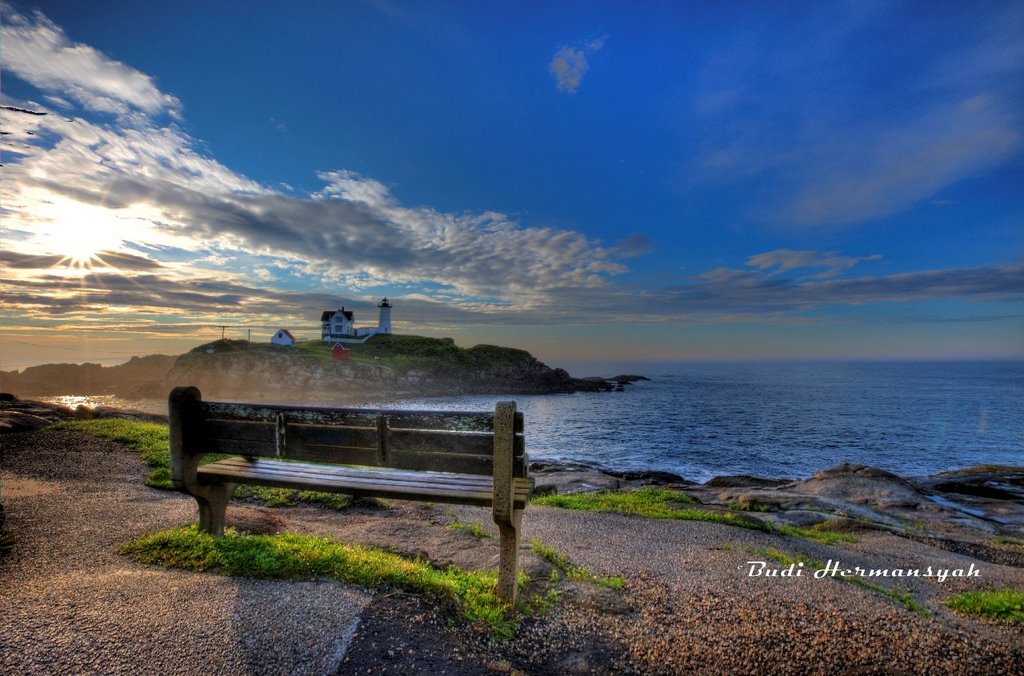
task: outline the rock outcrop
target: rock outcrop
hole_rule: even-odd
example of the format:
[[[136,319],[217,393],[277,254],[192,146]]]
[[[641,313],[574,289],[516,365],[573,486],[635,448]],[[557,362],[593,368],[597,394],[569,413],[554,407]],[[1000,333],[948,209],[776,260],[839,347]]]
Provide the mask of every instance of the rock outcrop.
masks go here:
[[[32,431],[42,429],[59,422],[72,419],[119,418],[149,422],[167,422],[167,417],[163,415],[105,407],[90,408],[85,406],[80,406],[75,409],[50,403],[21,399],[9,393],[0,393],[0,434]]]
[[[309,350],[221,341],[200,347],[178,358],[167,375],[166,386],[195,385],[208,397],[265,401],[341,404],[387,398],[473,394],[539,394],[613,390],[620,386],[618,381],[574,378],[562,369],[548,367],[524,350],[484,345],[466,349],[458,348],[450,341],[407,336],[378,336],[366,345],[352,348],[360,357],[334,361],[324,349]]]
[[[165,355],[150,355],[143,357],[133,357],[126,363],[115,366],[104,366],[94,363],[77,364],[63,363],[28,367],[21,371],[0,371],[0,389],[5,392],[13,392],[20,396],[81,395],[113,394],[126,398],[137,398],[166,396],[163,391],[165,377],[177,357]]]

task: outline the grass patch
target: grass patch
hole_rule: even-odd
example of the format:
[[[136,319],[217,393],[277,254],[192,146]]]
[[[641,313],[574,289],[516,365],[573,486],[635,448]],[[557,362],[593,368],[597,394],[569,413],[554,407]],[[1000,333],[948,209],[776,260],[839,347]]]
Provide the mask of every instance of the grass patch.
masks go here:
[[[624,586],[624,577],[620,575],[603,577],[595,575],[585,568],[573,564],[569,561],[568,556],[554,548],[543,544],[537,539],[533,539],[531,543],[532,550],[565,574],[568,579],[576,581],[582,581],[606,587],[615,590],[621,590]],[[548,577],[550,582],[557,582],[558,576],[556,570],[552,570],[552,576]]]
[[[802,528],[793,526],[783,525],[781,526],[776,526],[775,530],[781,534],[804,538],[821,544],[832,545],[840,542],[847,543],[852,543],[856,542],[856,538],[850,534],[838,532],[821,528],[817,525],[806,528]]]
[[[771,527],[744,515],[730,512],[717,512],[679,505],[693,504],[693,499],[683,492],[652,486],[646,486],[629,492],[605,491],[564,495],[550,495],[532,499],[532,503],[582,511],[615,512],[651,518],[704,521],[764,531],[769,531]]]
[[[242,485],[237,487],[233,494],[233,498],[253,500],[260,502],[262,506],[273,508],[292,507],[302,504],[313,504],[323,507],[340,511],[349,507],[353,501],[350,496],[342,494],[317,491],[304,491],[289,489],[249,485]]]
[[[465,523],[457,522],[449,525],[448,527],[450,530],[467,532],[477,539],[494,539],[494,536],[488,533],[484,528],[483,524],[478,522],[474,523]]]
[[[174,490],[170,469],[168,425],[118,418],[102,418],[83,420],[69,420],[58,423],[54,428],[84,433],[117,442],[139,452],[147,466],[153,468],[145,479],[145,485],[163,490]],[[315,491],[304,491],[258,486],[243,485],[238,487],[233,495],[237,498],[255,500],[267,507],[288,507],[300,504],[314,504],[331,509],[342,510],[349,506],[351,499],[346,495]],[[230,456],[211,454],[203,457],[202,464],[213,462]]]
[[[911,593],[897,590],[889,589],[869,580],[854,576],[827,575],[831,579],[863,587],[901,604],[908,610],[924,617],[929,617],[931,614],[929,610],[915,601]],[[765,548],[758,551],[766,557],[788,566],[803,564],[806,568],[816,571],[824,569],[826,565],[820,561],[800,555],[792,556],[773,548]]]
[[[944,601],[944,605],[956,611],[993,618],[999,620],[1017,624],[1024,624],[1024,590],[1005,589],[1005,590],[973,592],[966,592],[950,598]]]
[[[772,511],[772,507],[767,504],[754,501],[735,501],[727,504],[727,508],[734,511],[756,512],[767,513]]]
[[[496,638],[508,638],[514,634],[515,625],[510,607],[494,594],[495,574],[463,571],[453,566],[443,570],[431,567],[426,561],[409,559],[383,550],[339,543],[327,537],[288,534],[266,535],[242,535],[230,528],[224,537],[215,537],[199,532],[195,526],[187,526],[146,535],[122,547],[119,552],[143,563],[196,571],[210,571],[226,575],[266,578],[307,578],[327,577],[372,588],[388,586],[429,595],[454,608],[464,619]]]
[[[1024,539],[1008,536],[997,536],[993,538],[993,543],[996,544],[1016,546],[1024,546]]]
[[[719,512],[692,507],[682,507],[694,502],[693,498],[683,492],[654,486],[645,486],[632,491],[605,491],[559,495],[548,495],[533,499],[532,503],[582,511],[615,512],[650,518],[703,521],[804,538],[823,544],[830,545],[841,542],[850,543],[857,541],[851,534],[833,531],[827,522],[808,528],[789,526],[776,526],[745,516],[742,512],[762,510],[744,508],[741,512],[730,506],[731,511]]]
[[[146,422],[117,418],[102,418],[85,420],[68,420],[56,424],[54,428],[84,433],[117,442],[141,453],[143,461],[154,470],[145,478],[145,485],[173,491],[170,474],[168,426],[166,424]]]

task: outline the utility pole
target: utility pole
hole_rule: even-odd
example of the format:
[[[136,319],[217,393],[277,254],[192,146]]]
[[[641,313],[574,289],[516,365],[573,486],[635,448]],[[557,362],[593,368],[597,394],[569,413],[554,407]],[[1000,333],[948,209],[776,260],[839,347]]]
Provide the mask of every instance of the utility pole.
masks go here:
[[[218,327],[222,329],[222,333],[221,340],[225,340],[225,329],[230,325],[215,325]]]

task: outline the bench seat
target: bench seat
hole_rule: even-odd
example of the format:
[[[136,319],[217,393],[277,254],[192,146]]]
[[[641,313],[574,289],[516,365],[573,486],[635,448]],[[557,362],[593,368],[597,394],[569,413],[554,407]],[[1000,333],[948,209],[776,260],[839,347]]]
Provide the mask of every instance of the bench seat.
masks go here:
[[[228,502],[239,485],[251,484],[288,489],[331,492],[357,496],[490,507],[499,535],[497,595],[514,605],[518,586],[518,559],[522,515],[533,487],[525,447],[524,421],[514,402],[497,402],[492,412],[424,411],[310,407],[234,402],[205,401],[196,387],[176,387],[169,396],[169,441],[171,480],[177,489],[196,498],[200,531],[216,536],[224,535]]]
[[[376,497],[486,506],[491,506],[493,498],[493,480],[492,476],[451,473],[370,468],[281,461],[256,458],[232,457],[198,467],[197,474],[199,482],[206,484],[232,482],[305,490],[335,492],[364,497]],[[527,478],[516,478],[514,482],[514,504],[517,509],[524,509],[533,481]]]

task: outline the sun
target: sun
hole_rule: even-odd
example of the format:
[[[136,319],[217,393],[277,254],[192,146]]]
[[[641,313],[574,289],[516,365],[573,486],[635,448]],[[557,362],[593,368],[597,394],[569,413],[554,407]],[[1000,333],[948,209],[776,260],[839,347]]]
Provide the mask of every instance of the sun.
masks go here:
[[[40,209],[33,243],[37,248],[51,254],[61,256],[55,267],[82,268],[90,269],[98,262],[102,262],[102,253],[106,251],[117,251],[123,248],[124,241],[130,238],[128,223],[116,210],[74,201],[51,201]]]

